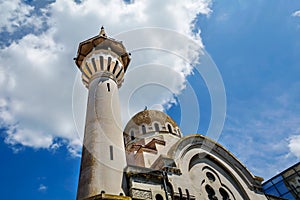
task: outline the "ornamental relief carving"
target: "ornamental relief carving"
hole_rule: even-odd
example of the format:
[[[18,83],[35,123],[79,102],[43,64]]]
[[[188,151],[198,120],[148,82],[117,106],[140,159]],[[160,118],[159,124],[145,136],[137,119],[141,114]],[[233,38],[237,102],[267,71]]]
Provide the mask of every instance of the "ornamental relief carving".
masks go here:
[[[136,189],[132,189],[132,197],[135,198],[140,199],[151,200],[152,198],[151,192],[149,191]]]

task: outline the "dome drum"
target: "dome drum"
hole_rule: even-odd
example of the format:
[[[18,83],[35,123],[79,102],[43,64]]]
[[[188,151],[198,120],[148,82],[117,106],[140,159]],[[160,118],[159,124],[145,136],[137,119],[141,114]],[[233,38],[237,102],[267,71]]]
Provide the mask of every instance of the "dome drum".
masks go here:
[[[141,139],[154,136],[158,134],[170,134],[180,138],[182,137],[181,132],[179,128],[174,120],[164,113],[160,111],[150,110],[146,110],[136,114],[127,124],[124,131],[123,136],[124,134],[124,143],[127,144],[134,140],[137,141],[137,139]]]

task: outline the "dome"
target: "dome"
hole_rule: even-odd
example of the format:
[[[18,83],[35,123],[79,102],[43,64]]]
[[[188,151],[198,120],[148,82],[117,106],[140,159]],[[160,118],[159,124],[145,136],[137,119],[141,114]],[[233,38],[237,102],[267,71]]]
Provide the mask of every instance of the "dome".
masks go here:
[[[163,112],[155,110],[145,110],[138,113],[131,118],[127,124],[125,128],[124,133],[125,144],[136,138],[145,137],[145,135],[149,134],[160,133],[164,133],[171,134],[178,137],[182,137],[181,132],[178,126],[174,120],[169,116]]]

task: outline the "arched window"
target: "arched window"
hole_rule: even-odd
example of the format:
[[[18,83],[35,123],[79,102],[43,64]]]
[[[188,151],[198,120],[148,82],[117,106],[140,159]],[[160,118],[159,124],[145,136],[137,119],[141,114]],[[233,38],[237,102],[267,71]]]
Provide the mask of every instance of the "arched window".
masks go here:
[[[135,138],[133,129],[130,133],[131,140],[134,140]]]
[[[182,199],[182,191],[180,187],[178,189],[180,197],[180,200]]]
[[[219,191],[222,197],[222,200],[229,200],[229,196],[227,192],[222,188],[220,188]]]
[[[146,129],[145,125],[142,125],[142,133],[145,134],[146,133]]]
[[[163,196],[160,194],[156,194],[155,197],[156,200],[164,200]]]
[[[172,128],[170,124],[168,124],[167,127],[169,132],[172,133],[173,133]]]
[[[206,175],[208,179],[212,182],[214,182],[216,179],[214,175],[210,172],[206,172]]]
[[[211,186],[207,185],[206,184],[205,189],[208,195],[209,200],[213,200],[217,197],[215,197],[215,192],[213,188]]]
[[[190,195],[188,189],[186,189],[187,200],[190,200]]]
[[[104,70],[104,60],[103,56],[100,56],[100,66],[101,70]]]
[[[110,57],[108,57],[107,67],[107,71],[110,71],[110,67],[112,58]]]
[[[159,127],[158,123],[154,123],[154,130],[157,132],[159,132]]]
[[[178,128],[176,129],[178,136],[181,136],[180,129]]]

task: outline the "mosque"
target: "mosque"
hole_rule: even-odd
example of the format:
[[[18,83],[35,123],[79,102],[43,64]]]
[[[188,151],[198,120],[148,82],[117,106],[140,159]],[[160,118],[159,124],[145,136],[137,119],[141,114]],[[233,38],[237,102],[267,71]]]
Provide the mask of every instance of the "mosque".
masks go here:
[[[270,199],[263,192],[261,183],[263,179],[254,175],[232,154],[219,144],[205,136],[198,134],[184,136],[176,122],[169,116],[161,111],[151,110],[145,110],[132,117],[123,131],[121,122],[119,96],[119,90],[124,80],[124,75],[130,62],[130,55],[121,42],[107,36],[103,27],[98,35],[80,43],[75,61],[82,74],[83,83],[89,91],[86,116],[86,121],[77,196],[77,200],[120,199],[128,200],[132,199],[141,200],[205,200],[209,199],[216,200],[263,200]]]

